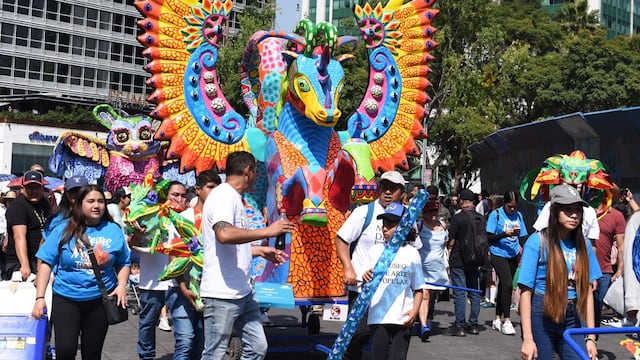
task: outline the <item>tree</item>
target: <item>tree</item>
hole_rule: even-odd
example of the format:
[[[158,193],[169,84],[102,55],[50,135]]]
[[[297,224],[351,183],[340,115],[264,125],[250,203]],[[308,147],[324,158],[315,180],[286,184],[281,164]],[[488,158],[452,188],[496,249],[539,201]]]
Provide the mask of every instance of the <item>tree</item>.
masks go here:
[[[599,28],[599,11],[595,10],[593,11],[589,11],[589,5],[588,0],[575,0],[567,3],[557,14],[557,19],[565,30],[573,34],[576,34],[582,30],[594,30]]]

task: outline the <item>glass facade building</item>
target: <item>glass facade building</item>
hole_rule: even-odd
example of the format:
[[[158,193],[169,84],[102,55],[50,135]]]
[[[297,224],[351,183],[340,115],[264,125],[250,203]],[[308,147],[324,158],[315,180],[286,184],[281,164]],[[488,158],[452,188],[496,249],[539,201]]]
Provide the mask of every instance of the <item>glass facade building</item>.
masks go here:
[[[326,21],[330,20],[336,27],[339,35],[359,35],[359,31],[353,14],[353,8],[355,4],[359,3],[358,0],[326,0],[325,10],[325,17]],[[309,19],[315,22],[317,11],[317,0],[309,0],[309,10],[303,9],[303,14],[307,13]],[[332,10],[332,14],[330,14],[330,10]]]
[[[74,0],[0,0],[0,109],[6,109],[7,105],[17,101],[47,101],[93,105],[104,103],[129,111],[148,109],[151,105],[145,98],[154,90],[145,83],[148,75],[142,68],[148,60],[142,56],[143,47],[136,39],[142,32],[136,24],[142,17],[133,4],[134,0],[106,0],[100,1]],[[242,11],[246,5],[262,6],[261,0],[235,0],[229,23],[231,28],[239,28],[236,10]]]
[[[621,35],[628,35],[640,33],[640,0],[588,0],[589,7],[589,11],[595,10],[599,11],[600,22],[608,31],[609,38]],[[554,14],[567,4],[570,0],[541,0],[542,8]]]

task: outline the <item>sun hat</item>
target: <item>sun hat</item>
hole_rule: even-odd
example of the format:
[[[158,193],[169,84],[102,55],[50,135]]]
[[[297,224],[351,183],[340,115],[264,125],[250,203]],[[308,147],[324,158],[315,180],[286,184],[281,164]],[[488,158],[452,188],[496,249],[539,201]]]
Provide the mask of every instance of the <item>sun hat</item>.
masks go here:
[[[403,214],[404,214],[405,208],[401,203],[397,202],[393,202],[386,207],[384,213],[377,216],[377,219],[382,219],[395,222],[399,221]]]
[[[385,180],[399,185],[404,185],[407,183],[404,178],[399,172],[395,171],[388,171],[384,173],[383,173],[379,180],[379,184],[380,183]]]

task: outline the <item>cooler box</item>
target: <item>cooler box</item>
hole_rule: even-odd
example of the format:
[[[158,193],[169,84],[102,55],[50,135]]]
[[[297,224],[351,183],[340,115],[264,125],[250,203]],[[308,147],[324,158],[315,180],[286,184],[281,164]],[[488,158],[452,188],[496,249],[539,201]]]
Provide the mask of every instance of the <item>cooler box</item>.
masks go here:
[[[46,317],[37,320],[28,315],[0,315],[0,360],[45,360],[47,321]]]

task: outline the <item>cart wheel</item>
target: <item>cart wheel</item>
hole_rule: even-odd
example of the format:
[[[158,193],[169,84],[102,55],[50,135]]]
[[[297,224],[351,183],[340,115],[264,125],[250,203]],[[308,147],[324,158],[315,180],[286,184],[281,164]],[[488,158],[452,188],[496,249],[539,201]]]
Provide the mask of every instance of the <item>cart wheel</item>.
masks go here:
[[[240,338],[236,336],[232,336],[230,339],[225,355],[223,358],[225,360],[238,360],[241,358],[242,354],[242,342]]]
[[[309,315],[307,326],[308,330],[308,331],[310,335],[316,335],[320,333],[320,319],[318,315],[316,314]]]
[[[131,308],[131,313],[134,315],[138,315],[140,310],[139,307],[136,306]]]

